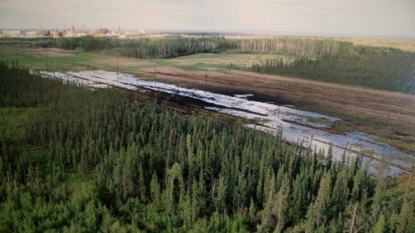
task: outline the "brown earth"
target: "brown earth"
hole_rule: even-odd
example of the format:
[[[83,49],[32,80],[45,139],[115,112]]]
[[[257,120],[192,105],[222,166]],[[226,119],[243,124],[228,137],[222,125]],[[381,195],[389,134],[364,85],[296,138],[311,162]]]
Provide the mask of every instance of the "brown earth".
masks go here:
[[[24,53],[31,54],[39,55],[42,56],[57,57],[68,56],[72,56],[74,52],[75,51],[71,51],[59,49],[50,48],[44,49],[31,49],[27,48],[29,49],[24,49],[18,50]]]
[[[404,136],[411,141],[415,140],[415,132],[412,130],[405,130],[415,126],[415,96],[401,93],[335,84],[292,78],[241,71],[230,71],[226,73],[207,71],[207,87],[205,87],[206,71],[187,71],[173,67],[157,67],[156,72],[157,79],[161,79],[168,82],[177,83],[191,87],[207,88],[211,90],[215,90],[238,93],[247,93],[251,92],[260,93],[269,97],[269,101],[273,100],[279,102],[287,103],[299,106],[308,106],[314,109],[321,109],[325,111],[355,116],[363,118],[377,119],[386,123],[397,124],[404,126],[405,134]],[[374,128],[354,123],[354,127],[365,132],[375,134],[379,136],[392,138],[393,134],[397,134],[389,127]],[[138,73],[144,76],[150,77],[154,76],[154,68],[147,68]]]

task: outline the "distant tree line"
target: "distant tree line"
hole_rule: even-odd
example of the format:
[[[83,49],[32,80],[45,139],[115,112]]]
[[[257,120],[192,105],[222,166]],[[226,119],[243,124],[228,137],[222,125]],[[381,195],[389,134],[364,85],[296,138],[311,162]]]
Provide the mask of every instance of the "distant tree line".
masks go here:
[[[252,65],[248,70],[261,73],[291,76],[321,81],[345,84],[415,94],[415,53],[389,48],[364,46],[360,45],[354,46],[351,42],[347,42],[329,39],[307,38],[288,38],[290,37],[251,39],[226,39],[220,36],[207,36],[199,38],[192,38],[175,36],[155,39],[144,38],[140,39],[129,39],[123,40],[112,38],[80,37],[79,38],[43,39],[32,43],[36,46],[45,47],[52,47],[73,50],[78,49],[82,51],[108,53],[114,55],[145,59],[150,58],[170,58],[200,53],[217,53],[221,52],[232,53],[272,54],[285,55],[286,59],[274,60],[262,60]],[[228,67],[235,69],[243,69],[232,64]]]
[[[262,54],[280,54],[301,57],[317,58],[323,56],[332,58],[337,57],[341,54],[347,54],[353,46],[352,42],[347,42],[328,39],[316,39],[281,37],[277,38],[244,39],[236,40],[238,52]]]
[[[350,52],[350,48],[354,46],[351,42],[347,42],[325,39],[310,39],[290,38],[286,37],[267,39],[226,39],[222,36],[207,36],[194,38],[175,36],[159,38],[124,39],[86,36],[86,37],[63,38],[44,40],[40,40],[33,46],[42,47],[52,47],[70,50],[81,48],[88,52],[106,52],[111,51],[119,55],[123,56],[139,58],[168,58],[188,55],[196,53],[212,53],[223,52],[269,54],[282,54],[305,57],[317,57],[324,56],[335,57],[346,52]]]
[[[267,60],[252,65],[250,69],[255,72],[291,76],[326,82],[345,84],[385,90],[415,94],[415,53],[402,51],[394,49],[385,49],[377,48],[378,53],[374,53],[372,48],[369,52],[363,51],[356,52],[358,55],[350,55],[352,52],[345,56],[341,54],[336,57],[327,56],[323,56],[313,59],[306,57],[298,57],[291,61],[285,61],[281,59]]]
[[[169,58],[188,55],[198,53],[216,53],[225,51],[228,49],[236,48],[236,45],[223,37],[217,36],[209,36],[198,38],[177,37],[175,36],[163,38],[149,39],[151,38],[133,39],[102,38],[89,36],[87,37],[80,37],[56,39],[51,39],[48,41],[43,41],[35,44],[35,46],[44,47],[51,47],[69,50],[81,49],[87,52],[100,52],[111,53],[116,55],[143,59],[154,58]]]
[[[287,56],[292,59],[273,59],[261,60],[252,65],[248,70],[261,73],[291,76],[326,82],[337,83],[393,91],[415,94],[415,53],[392,48],[364,46],[360,45],[355,46],[350,42],[325,39],[276,38],[270,39],[250,39],[238,41],[238,51],[243,52],[266,54],[273,53]]]

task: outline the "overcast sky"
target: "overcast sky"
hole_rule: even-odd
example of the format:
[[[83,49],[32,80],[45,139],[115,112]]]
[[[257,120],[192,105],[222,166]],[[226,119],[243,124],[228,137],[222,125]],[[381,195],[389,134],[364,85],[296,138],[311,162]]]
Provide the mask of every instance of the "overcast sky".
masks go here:
[[[0,0],[0,28],[38,28],[38,22],[42,20],[43,28],[55,28],[62,29],[71,25],[93,29],[99,27],[111,28],[134,29],[197,30],[201,31],[206,30],[212,31],[216,30],[245,31],[291,32],[298,33],[304,32],[315,33],[355,35],[415,36],[415,0],[152,0],[10,0]]]

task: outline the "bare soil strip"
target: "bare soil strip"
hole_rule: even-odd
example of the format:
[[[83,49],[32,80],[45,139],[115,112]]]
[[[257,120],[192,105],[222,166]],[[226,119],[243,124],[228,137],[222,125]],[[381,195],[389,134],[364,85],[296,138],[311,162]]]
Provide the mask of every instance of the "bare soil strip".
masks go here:
[[[59,49],[49,48],[47,49],[23,49],[18,51],[22,51],[23,53],[39,55],[39,56],[58,57],[67,56],[71,56],[76,52],[72,51]]]

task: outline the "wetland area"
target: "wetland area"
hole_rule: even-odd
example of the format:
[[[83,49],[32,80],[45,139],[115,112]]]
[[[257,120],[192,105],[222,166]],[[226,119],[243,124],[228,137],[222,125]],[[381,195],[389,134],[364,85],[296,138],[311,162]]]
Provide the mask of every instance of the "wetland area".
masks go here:
[[[124,73],[100,70],[90,71],[68,72],[64,73],[56,72],[38,72],[42,77],[62,80],[66,82],[93,88],[103,88],[114,87],[141,92],[151,91],[170,94],[162,98],[167,99],[177,99],[177,96],[190,98],[198,101],[206,109],[247,119],[256,120],[255,124],[248,124],[244,126],[275,134],[282,130],[284,140],[294,143],[299,143],[314,150],[323,150],[328,153],[331,144],[334,158],[341,159],[342,155],[351,156],[364,156],[364,161],[374,160],[375,166],[380,160],[391,166],[389,175],[396,175],[404,172],[410,172],[409,164],[413,159],[414,155],[402,151],[383,142],[376,141],[374,135],[368,135],[358,131],[348,132],[334,131],[331,126],[336,122],[341,122],[342,119],[307,111],[299,110],[292,105],[280,105],[270,102],[263,102],[256,100],[254,94],[248,93],[239,93],[232,96],[196,89],[187,88],[181,86],[148,80]]]

